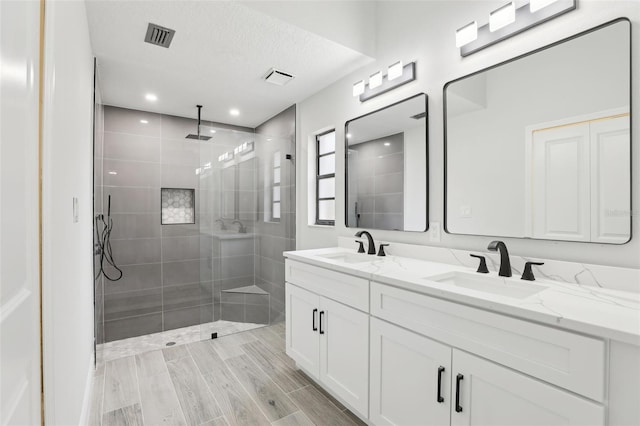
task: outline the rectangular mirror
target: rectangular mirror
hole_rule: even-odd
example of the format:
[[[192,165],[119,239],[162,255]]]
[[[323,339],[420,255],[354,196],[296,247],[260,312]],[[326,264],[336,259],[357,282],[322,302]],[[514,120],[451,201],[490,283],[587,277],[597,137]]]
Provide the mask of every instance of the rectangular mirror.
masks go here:
[[[631,237],[630,38],[630,22],[626,19],[618,19],[588,31],[525,55],[448,83],[444,87],[445,107],[445,229],[448,233],[617,244],[627,243]]]
[[[423,232],[427,230],[428,219],[427,200],[427,182],[428,176],[427,163],[427,96],[422,93],[402,101],[347,122],[345,128],[346,141],[346,227]]]

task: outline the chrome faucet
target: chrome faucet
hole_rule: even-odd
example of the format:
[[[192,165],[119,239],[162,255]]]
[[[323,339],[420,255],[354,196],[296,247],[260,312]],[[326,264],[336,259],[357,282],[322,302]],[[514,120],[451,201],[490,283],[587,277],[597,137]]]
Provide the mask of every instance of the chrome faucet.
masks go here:
[[[220,222],[220,230],[227,230],[227,228],[223,219],[220,218],[215,221],[216,222]]]
[[[376,254],[376,250],[374,241],[372,235],[367,231],[360,231],[355,234],[356,237],[362,237],[362,234],[366,236],[368,240],[368,249],[367,254],[371,255],[375,255]]]
[[[488,246],[488,250],[493,251],[499,251],[500,255],[500,261],[499,276],[506,277],[511,277],[512,273],[511,268],[509,256],[507,248],[504,242],[496,240],[491,242]]]
[[[233,221],[232,224],[239,224],[239,227],[238,232],[241,233],[246,233],[247,231],[246,227],[244,225],[241,221],[236,219],[236,220]]]

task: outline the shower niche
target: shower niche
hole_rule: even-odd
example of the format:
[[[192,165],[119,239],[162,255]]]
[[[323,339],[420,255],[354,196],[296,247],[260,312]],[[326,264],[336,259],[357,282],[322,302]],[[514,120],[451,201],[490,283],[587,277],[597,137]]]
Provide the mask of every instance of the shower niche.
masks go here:
[[[182,224],[195,224],[195,189],[171,188],[161,188],[161,225]]]

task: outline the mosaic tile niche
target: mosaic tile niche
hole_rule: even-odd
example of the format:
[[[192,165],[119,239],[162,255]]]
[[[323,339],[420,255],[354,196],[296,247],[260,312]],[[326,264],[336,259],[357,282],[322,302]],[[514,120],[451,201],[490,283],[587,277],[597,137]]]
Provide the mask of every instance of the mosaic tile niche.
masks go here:
[[[161,222],[163,225],[168,224],[195,224],[195,189],[161,188]]]

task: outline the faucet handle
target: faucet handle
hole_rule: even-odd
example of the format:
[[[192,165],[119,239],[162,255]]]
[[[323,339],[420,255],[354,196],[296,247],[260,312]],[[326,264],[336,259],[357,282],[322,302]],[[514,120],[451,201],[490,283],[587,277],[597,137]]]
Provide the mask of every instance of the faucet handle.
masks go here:
[[[522,280],[533,281],[535,280],[534,273],[533,275],[532,265],[541,266],[545,264],[542,262],[527,262],[526,261],[524,270],[521,278]]]
[[[359,240],[355,240],[356,243],[359,243],[358,253],[365,253],[364,246],[363,247],[364,242]]]
[[[489,273],[489,271],[487,267],[485,256],[480,255],[470,254],[470,257],[478,258],[480,261],[479,265],[476,272],[479,273]]]
[[[377,256],[381,256],[382,257],[386,256],[386,254],[384,248],[385,246],[389,246],[389,244],[385,244],[387,243],[383,244],[380,244],[380,247]]]

